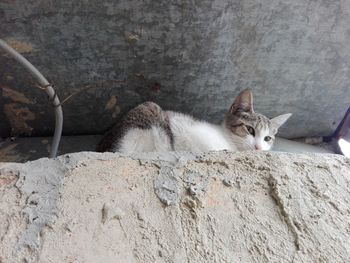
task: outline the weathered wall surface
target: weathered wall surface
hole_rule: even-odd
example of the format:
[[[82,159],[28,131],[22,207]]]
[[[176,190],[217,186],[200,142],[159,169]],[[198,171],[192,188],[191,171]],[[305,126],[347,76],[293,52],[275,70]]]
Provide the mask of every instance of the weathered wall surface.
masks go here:
[[[28,262],[127,262],[347,262],[350,256],[350,159],[335,155],[301,155],[278,153],[234,153],[220,152],[196,157],[186,154],[170,154],[159,156],[150,154],[131,158],[110,153],[82,153],[62,156],[55,160],[42,159],[24,164],[0,164],[0,221],[6,223],[0,224],[0,262],[19,262],[24,259]]]
[[[280,135],[288,137],[331,134],[339,123],[349,105],[350,66],[350,1],[258,0],[236,1],[221,0],[185,1],[113,1],[109,0],[97,1],[70,0],[54,1],[18,0],[0,2],[0,36],[22,53],[41,70],[55,86],[61,99],[90,85],[88,89],[72,97],[64,106],[65,119],[64,130],[66,134],[92,134],[101,133],[130,108],[145,100],[152,100],[169,109],[180,110],[211,121],[219,122],[235,95],[244,88],[250,87],[254,89],[256,109],[270,117],[281,113],[290,112],[295,114]],[[53,127],[52,115],[46,97],[41,90],[36,88],[30,77],[17,65],[1,53],[0,58],[0,130],[2,137],[11,134],[44,135],[52,133]]]

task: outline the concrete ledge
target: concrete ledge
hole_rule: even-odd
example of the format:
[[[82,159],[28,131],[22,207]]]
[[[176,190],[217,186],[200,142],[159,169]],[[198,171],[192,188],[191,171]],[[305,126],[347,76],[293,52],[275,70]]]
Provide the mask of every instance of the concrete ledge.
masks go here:
[[[27,137],[23,138],[15,138],[12,142],[10,139],[0,142],[0,160],[4,162],[23,162],[30,161],[49,156],[52,137]],[[95,151],[97,145],[101,139],[101,135],[84,135],[82,136],[63,136],[61,139],[58,155],[61,155],[76,152],[91,151]],[[276,141],[272,150],[275,151],[299,153],[335,153],[330,144],[327,145],[328,150],[324,148],[318,147],[308,144],[285,139],[277,137]]]
[[[150,154],[130,157],[109,153],[104,154],[83,152],[64,156],[51,160],[45,158],[23,164],[7,163],[0,164],[0,222],[0,262],[18,262],[23,259],[29,262],[230,262],[316,262],[323,261],[346,262],[350,257],[350,159],[338,155],[316,154],[301,155],[282,153],[255,153],[249,152],[235,153],[221,152],[195,156],[183,153],[171,153],[164,155]]]

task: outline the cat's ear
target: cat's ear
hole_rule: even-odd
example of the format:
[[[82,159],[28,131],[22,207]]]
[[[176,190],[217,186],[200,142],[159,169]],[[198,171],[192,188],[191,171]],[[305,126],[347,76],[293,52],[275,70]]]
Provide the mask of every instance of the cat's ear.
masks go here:
[[[280,126],[281,126],[293,115],[290,113],[286,113],[288,114],[283,114],[278,116],[271,119],[271,121],[275,128],[278,130]]]
[[[236,98],[230,109],[230,113],[243,112],[248,112],[252,113],[254,112],[253,107],[253,97],[252,93],[250,89],[246,89],[242,91]]]

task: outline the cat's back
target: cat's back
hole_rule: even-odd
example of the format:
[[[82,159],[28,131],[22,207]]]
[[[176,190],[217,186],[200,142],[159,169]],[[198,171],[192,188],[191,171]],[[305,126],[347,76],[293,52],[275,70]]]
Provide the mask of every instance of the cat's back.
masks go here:
[[[203,152],[213,150],[231,149],[220,127],[206,122],[198,120],[189,115],[173,111],[164,111],[158,104],[151,102],[146,102],[139,105],[133,109],[105,135],[97,147],[97,151],[119,151],[127,153],[138,152],[161,151],[170,151],[168,150],[182,151]]]
[[[100,152],[109,151],[117,151],[120,147],[126,135],[131,131],[145,131],[150,130],[155,127],[159,128],[165,135],[169,137],[169,141],[172,142],[172,135],[170,127],[169,122],[168,114],[157,104],[153,102],[144,102],[131,110],[125,115],[123,119],[116,123],[104,136],[98,145],[96,150]]]
[[[186,128],[184,127],[189,127],[194,125],[195,124],[201,122],[191,116],[180,112],[173,111],[167,110],[166,113],[168,117],[169,121],[169,123],[172,129],[178,129],[180,130]]]
[[[184,114],[179,112],[167,111],[167,114],[169,118],[169,123],[173,136],[174,146],[174,150],[179,151],[204,152],[208,151],[227,150],[232,149],[232,147],[228,141],[226,135],[223,130],[221,126],[215,125],[202,120],[199,120],[189,115]]]

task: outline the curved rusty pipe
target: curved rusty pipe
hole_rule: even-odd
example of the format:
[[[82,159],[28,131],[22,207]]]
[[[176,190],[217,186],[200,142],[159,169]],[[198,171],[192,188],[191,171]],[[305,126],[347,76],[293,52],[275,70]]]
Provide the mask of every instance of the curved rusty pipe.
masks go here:
[[[10,55],[23,66],[32,74],[42,87],[45,87],[45,90],[49,97],[50,101],[52,101],[53,106],[55,110],[55,130],[52,143],[50,154],[50,158],[56,158],[57,154],[62,132],[63,122],[63,114],[61,105],[59,99],[50,83],[47,80],[30,62],[15,50],[11,47],[4,41],[0,38],[0,46],[4,51]]]

